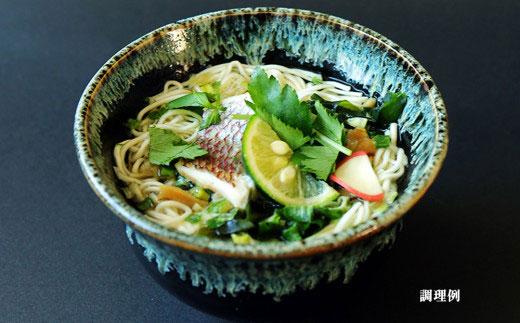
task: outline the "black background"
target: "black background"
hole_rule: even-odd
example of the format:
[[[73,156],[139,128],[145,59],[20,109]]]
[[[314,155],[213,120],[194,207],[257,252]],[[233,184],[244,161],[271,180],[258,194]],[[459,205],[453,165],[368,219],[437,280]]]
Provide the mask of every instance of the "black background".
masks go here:
[[[209,321],[223,319],[188,306],[165,291],[148,276],[134,256],[124,234],[124,226],[98,199],[87,185],[77,163],[72,138],[73,115],[79,96],[91,77],[108,58],[129,42],[147,32],[178,19],[224,8],[269,5],[306,8],[340,16],[367,26],[389,37],[414,55],[432,75],[443,94],[449,112],[450,142],[448,157],[438,178],[427,194],[405,218],[404,227],[392,249],[375,254],[365,263],[347,288],[338,288],[332,297],[346,302],[322,312],[321,297],[317,298],[313,309],[302,316],[295,310],[293,318],[303,321],[329,320],[394,321],[520,321],[520,239],[519,168],[520,74],[520,2],[515,1],[279,1],[106,1],[0,1],[0,320],[85,321]],[[461,289],[461,303],[428,304],[419,303],[419,289]],[[233,318],[255,319],[239,311]],[[268,318],[275,320],[281,316],[274,310]]]

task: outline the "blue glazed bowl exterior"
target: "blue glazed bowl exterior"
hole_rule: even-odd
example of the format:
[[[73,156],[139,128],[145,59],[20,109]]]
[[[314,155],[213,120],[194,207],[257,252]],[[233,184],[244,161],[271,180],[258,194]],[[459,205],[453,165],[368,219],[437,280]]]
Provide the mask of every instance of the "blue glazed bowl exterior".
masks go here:
[[[447,114],[440,94],[431,77],[415,59],[393,42],[365,27],[333,16],[302,10],[274,8],[249,8],[215,12],[183,20],[160,28],[134,41],[115,55],[98,71],[85,90],[78,104],[74,127],[74,137],[80,165],[90,185],[104,203],[127,224],[127,234],[131,243],[136,243],[144,248],[144,256],[155,263],[161,273],[175,271],[196,286],[204,286],[205,293],[216,292],[219,296],[235,295],[239,292],[263,293],[278,297],[292,293],[298,288],[311,289],[321,280],[335,280],[341,276],[346,283],[357,267],[373,250],[393,241],[395,234],[395,223],[417,202],[434,180],[446,155],[448,141]],[[249,64],[284,63],[335,73],[351,83],[361,85],[370,95],[383,96],[389,91],[402,91],[408,94],[409,101],[399,121],[401,134],[410,138],[409,151],[410,166],[399,197],[385,212],[367,222],[340,233],[302,242],[273,242],[238,246],[231,242],[184,234],[164,228],[146,219],[126,201],[119,188],[113,170],[112,150],[116,138],[122,135],[117,129],[117,121],[134,113],[128,98],[151,95],[153,86],[141,94],[136,92],[137,85],[150,84],[158,86],[168,78],[183,77],[207,65],[225,62],[232,59],[238,59]]]

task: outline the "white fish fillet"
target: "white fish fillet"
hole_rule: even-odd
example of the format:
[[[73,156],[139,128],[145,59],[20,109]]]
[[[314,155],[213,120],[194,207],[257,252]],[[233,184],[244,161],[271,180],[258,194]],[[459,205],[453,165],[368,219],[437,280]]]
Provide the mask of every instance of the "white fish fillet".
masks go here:
[[[242,136],[248,121],[233,118],[233,114],[255,114],[244,101],[251,100],[249,93],[223,99],[222,104],[226,109],[221,115],[221,122],[204,130],[200,131],[195,142],[208,151],[208,155],[191,161],[177,163],[176,167],[180,174],[202,187],[218,193],[229,201],[237,208],[245,208],[254,185],[252,179],[245,175],[241,157]]]

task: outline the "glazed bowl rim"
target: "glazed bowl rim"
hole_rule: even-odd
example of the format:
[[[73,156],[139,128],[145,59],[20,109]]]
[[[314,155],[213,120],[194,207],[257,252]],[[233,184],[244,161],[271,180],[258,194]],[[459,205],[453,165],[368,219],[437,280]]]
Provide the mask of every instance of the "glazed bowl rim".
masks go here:
[[[373,30],[347,20],[330,15],[306,10],[283,8],[259,7],[223,10],[199,15],[174,22],[154,30],[138,38],[126,46],[109,59],[96,73],[87,85],[78,103],[74,123],[74,139],[77,155],[82,171],[90,186],[107,207],[129,226],[143,233],[167,244],[194,252],[241,259],[281,259],[302,257],[325,253],[342,248],[368,238],[393,225],[423,196],[438,174],[447,153],[448,139],[447,113],[440,93],[431,77],[418,61],[396,44]],[[93,157],[89,141],[89,115],[94,98],[114,69],[133,52],[172,31],[181,28],[185,28],[202,21],[232,16],[253,15],[260,14],[294,16],[335,25],[341,29],[348,29],[363,36],[363,40],[375,42],[392,55],[393,59],[400,59],[414,74],[415,81],[421,83],[429,98],[435,117],[435,141],[429,162],[431,166],[425,176],[421,176],[417,191],[397,208],[394,202],[383,216],[379,217],[376,223],[357,232],[345,231],[309,241],[287,242],[268,242],[246,245],[237,245],[232,242],[184,234],[173,229],[169,230],[145,218],[125,200],[113,195],[102,180]],[[439,128],[443,129],[443,137],[439,138]]]

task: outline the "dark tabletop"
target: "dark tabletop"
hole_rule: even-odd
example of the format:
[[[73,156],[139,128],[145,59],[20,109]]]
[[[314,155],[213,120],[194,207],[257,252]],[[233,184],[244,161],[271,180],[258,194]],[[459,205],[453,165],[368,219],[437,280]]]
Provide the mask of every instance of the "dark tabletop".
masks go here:
[[[269,5],[306,8],[340,16],[374,29],[401,45],[420,61],[431,74],[442,92],[449,112],[450,142],[448,157],[438,178],[427,194],[405,217],[404,225],[393,248],[375,254],[362,266],[349,287],[336,289],[332,297],[346,302],[323,311],[318,296],[313,309],[303,315],[293,310],[293,318],[302,321],[359,319],[365,321],[520,321],[520,240],[519,236],[520,212],[519,122],[520,118],[520,1],[346,1],[130,1],[3,1],[0,7],[0,321],[209,321],[229,319],[255,319],[246,313],[211,314],[187,305],[164,290],[144,271],[130,248],[124,233],[124,226],[98,199],[88,186],[77,164],[72,138],[73,117],[80,94],[97,69],[114,53],[140,35],[178,19],[224,8]],[[420,289],[461,289],[461,303],[419,303]],[[277,309],[266,318],[274,320],[282,317]]]

